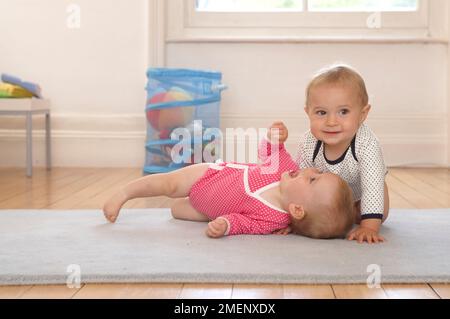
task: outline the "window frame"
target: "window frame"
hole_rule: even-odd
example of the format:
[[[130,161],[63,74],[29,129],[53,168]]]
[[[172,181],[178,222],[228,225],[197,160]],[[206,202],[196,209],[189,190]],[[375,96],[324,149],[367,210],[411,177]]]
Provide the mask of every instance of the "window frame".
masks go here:
[[[255,40],[310,41],[327,39],[335,41],[353,39],[359,39],[365,41],[380,39],[427,39],[441,42],[447,39],[446,19],[444,13],[443,6],[447,7],[447,0],[419,0],[418,11],[405,11],[385,12],[381,13],[382,28],[368,28],[367,23],[368,18],[375,12],[314,12],[310,11],[280,12],[214,12],[196,11],[196,0],[168,0],[167,6],[168,20],[167,40],[171,42],[196,41],[214,41]]]

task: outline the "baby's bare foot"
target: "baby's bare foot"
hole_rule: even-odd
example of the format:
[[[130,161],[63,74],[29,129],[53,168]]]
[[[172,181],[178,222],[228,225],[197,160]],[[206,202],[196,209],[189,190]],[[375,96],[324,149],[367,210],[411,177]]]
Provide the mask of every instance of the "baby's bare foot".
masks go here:
[[[115,223],[120,212],[121,207],[124,205],[127,200],[126,195],[123,191],[119,191],[106,202],[105,203],[103,207],[103,210],[105,218],[112,223]]]

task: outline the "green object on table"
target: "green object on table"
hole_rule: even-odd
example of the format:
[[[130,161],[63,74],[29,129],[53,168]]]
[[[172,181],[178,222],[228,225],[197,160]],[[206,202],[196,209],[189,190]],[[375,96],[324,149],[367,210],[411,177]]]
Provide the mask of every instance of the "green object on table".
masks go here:
[[[27,90],[19,86],[14,85],[6,83],[0,83],[0,98],[29,98],[33,97],[33,94]]]

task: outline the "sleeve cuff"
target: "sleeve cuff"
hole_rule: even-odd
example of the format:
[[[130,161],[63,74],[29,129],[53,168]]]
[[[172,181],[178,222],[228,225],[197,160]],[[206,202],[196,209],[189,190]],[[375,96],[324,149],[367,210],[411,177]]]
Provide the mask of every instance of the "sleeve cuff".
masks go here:
[[[377,219],[382,220],[384,216],[383,214],[362,214],[361,216],[361,220],[373,219]]]

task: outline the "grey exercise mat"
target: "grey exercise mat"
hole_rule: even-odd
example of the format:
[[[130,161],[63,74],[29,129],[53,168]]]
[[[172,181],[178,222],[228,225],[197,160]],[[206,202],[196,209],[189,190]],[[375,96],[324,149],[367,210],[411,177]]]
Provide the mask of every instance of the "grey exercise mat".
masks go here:
[[[100,210],[81,211],[17,210],[0,210],[0,285],[41,284],[64,284],[75,269],[80,270],[82,283],[168,283],[172,282],[195,283],[283,283],[316,284],[364,283],[374,269],[368,265],[379,265],[382,283],[450,283],[450,210],[393,210],[381,233],[389,240],[386,244],[369,246],[343,240],[314,240],[293,235],[287,236],[236,236],[216,240],[207,238],[204,234],[206,224],[173,220],[168,209],[145,209],[141,210],[123,210],[116,224],[110,224],[105,221]]]

